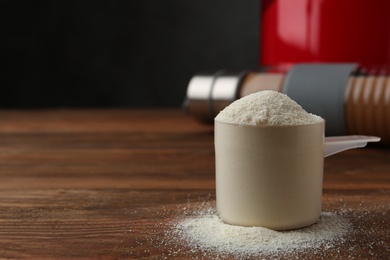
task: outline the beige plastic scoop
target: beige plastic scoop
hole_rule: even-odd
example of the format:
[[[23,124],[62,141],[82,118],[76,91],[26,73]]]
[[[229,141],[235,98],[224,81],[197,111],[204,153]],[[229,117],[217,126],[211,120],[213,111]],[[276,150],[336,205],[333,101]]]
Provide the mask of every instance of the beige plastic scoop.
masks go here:
[[[366,146],[368,142],[378,142],[380,141],[380,137],[371,136],[349,135],[351,136],[347,136],[327,137],[325,138],[324,155],[324,157],[326,157],[334,154],[340,152],[350,149],[365,147]]]
[[[325,127],[325,121],[315,124],[295,126],[269,127],[243,126],[215,121],[216,188],[216,204],[219,217],[226,223],[241,226],[259,226],[275,230],[285,230],[301,228],[317,222],[320,217],[322,206],[322,194],[324,157],[352,148],[363,147],[369,142],[375,142],[381,139],[377,137],[361,136],[324,137]]]

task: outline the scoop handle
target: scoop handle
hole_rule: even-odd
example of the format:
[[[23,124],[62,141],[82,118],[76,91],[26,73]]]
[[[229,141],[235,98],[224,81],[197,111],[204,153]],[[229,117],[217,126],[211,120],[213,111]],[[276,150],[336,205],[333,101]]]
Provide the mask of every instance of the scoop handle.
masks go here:
[[[371,136],[352,135],[348,136],[325,137],[324,153],[324,157],[327,157],[334,154],[350,149],[358,148],[366,146],[368,142],[376,142],[380,141],[381,137]]]

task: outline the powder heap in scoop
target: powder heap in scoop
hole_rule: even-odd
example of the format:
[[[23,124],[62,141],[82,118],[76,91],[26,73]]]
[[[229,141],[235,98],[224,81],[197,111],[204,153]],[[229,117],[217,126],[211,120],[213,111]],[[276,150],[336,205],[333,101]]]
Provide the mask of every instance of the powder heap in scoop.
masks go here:
[[[286,95],[276,91],[266,90],[249,95],[237,100],[228,106],[217,115],[215,119],[216,121],[241,125],[268,126],[282,126],[305,125],[318,123],[323,120],[321,117],[307,112],[298,104]]]

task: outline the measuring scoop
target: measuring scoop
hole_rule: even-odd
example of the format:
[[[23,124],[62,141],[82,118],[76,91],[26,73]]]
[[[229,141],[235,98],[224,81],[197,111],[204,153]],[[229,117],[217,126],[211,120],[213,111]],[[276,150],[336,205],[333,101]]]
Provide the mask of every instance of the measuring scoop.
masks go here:
[[[325,138],[324,153],[324,157],[327,157],[334,154],[350,149],[365,147],[366,146],[368,142],[378,142],[380,141],[380,137],[371,136],[351,135],[349,136],[345,136],[327,137]]]
[[[324,137],[325,129],[325,121],[308,125],[271,127],[251,126],[244,126],[216,121],[215,126],[216,185],[216,204],[218,215],[225,223],[241,226],[259,226],[275,230],[287,230],[305,227],[317,222],[322,210],[322,197],[324,162],[324,157],[346,150],[359,147],[363,147],[369,142],[377,142],[381,138],[368,136],[352,136]]]

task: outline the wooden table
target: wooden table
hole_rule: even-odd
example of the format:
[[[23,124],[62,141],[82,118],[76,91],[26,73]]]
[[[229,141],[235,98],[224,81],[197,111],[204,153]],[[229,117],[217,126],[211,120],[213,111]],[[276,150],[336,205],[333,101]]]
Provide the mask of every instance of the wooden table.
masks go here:
[[[183,217],[183,209],[190,210],[201,202],[215,203],[213,127],[199,124],[179,110],[152,109],[148,110],[98,110],[0,111],[0,258],[139,258],[152,259],[173,258],[188,259],[202,256],[201,252],[189,252],[184,243],[182,252],[176,248],[175,255],[164,243],[164,234],[171,221]],[[323,210],[343,212],[350,218],[354,227],[353,239],[341,245],[331,254],[316,255],[302,255],[303,258],[325,258],[330,255],[334,258],[335,251],[340,258],[371,259],[390,259],[390,152],[387,148],[369,147],[364,149],[352,150],[325,159]]]

